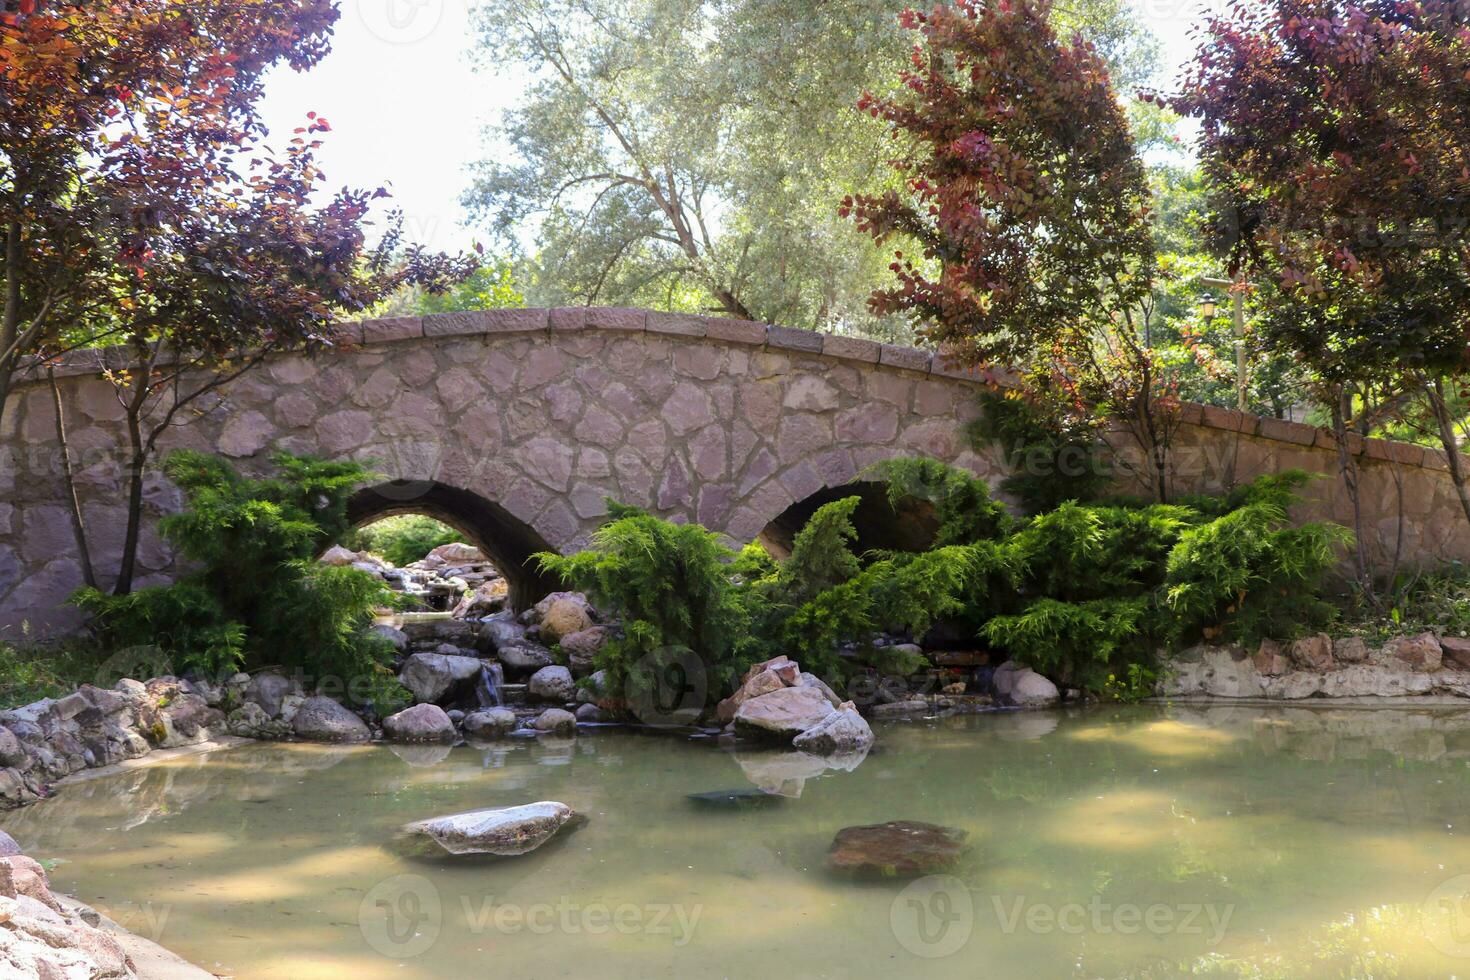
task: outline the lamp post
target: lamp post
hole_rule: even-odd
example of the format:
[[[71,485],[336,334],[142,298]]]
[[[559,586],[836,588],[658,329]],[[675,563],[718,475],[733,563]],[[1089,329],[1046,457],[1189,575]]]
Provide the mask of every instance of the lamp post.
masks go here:
[[[1209,287],[1221,287],[1230,290],[1237,372],[1237,408],[1244,412],[1247,407],[1247,385],[1248,381],[1244,337],[1244,280],[1234,280],[1211,277],[1201,277],[1199,282]],[[1201,314],[1206,319],[1212,319],[1218,309],[1213,294],[1206,294],[1201,300]]]

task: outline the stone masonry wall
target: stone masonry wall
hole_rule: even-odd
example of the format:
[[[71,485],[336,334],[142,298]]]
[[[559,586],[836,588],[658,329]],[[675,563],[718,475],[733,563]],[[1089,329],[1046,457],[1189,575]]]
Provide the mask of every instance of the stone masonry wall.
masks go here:
[[[744,321],[596,308],[455,313],[347,324],[349,342],[330,354],[273,358],[164,439],[163,450],[186,447],[223,453],[247,472],[263,472],[273,450],[369,460],[392,483],[360,511],[363,516],[423,509],[464,529],[510,575],[536,546],[567,552],[583,547],[605,513],[604,496],[645,507],[671,519],[697,521],[743,544],[789,507],[824,489],[845,486],[873,461],[908,454],[927,454],[997,482],[1007,470],[999,451],[973,451],[964,435],[981,381],[922,351]],[[76,614],[56,604],[81,582],[63,497],[49,388],[36,378],[18,389],[0,432],[0,639],[14,638],[24,623],[41,635],[75,628]],[[1264,473],[1293,466],[1330,475],[1313,486],[1301,517],[1351,521],[1328,433],[1306,426],[1188,405],[1173,477],[1177,490],[1216,490]],[[1361,456],[1371,544],[1392,553],[1402,484],[1407,560],[1470,559],[1470,536],[1440,454],[1372,439],[1353,447]],[[116,352],[86,351],[69,358],[58,371],[99,575],[115,572],[125,516],[121,410],[101,371]],[[180,506],[180,494],[160,474],[147,477],[147,526],[140,551],[141,585],[168,582],[175,569],[174,555],[156,532],[156,519]]]

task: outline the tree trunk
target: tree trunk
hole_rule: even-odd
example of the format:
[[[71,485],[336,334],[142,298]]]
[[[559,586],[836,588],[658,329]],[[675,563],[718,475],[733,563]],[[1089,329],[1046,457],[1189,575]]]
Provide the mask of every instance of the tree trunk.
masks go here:
[[[1348,444],[1349,432],[1347,421],[1351,395],[1346,392],[1342,385],[1334,386],[1332,394],[1332,421],[1337,450],[1339,470],[1352,507],[1355,539],[1355,560],[1358,583],[1366,596],[1376,605],[1376,598],[1365,549],[1363,519],[1361,507],[1357,462],[1353,457]]]
[[[126,421],[130,451],[128,479],[127,520],[118,576],[113,591],[115,595],[125,595],[131,593],[136,566],[136,554],[141,530],[144,470],[149,456],[149,445],[143,431],[143,419],[147,406],[156,354],[144,345],[139,351],[137,361],[132,367],[136,389],[126,405]]]
[[[62,398],[53,368],[48,370],[48,380],[52,394],[55,418],[55,427],[67,501],[70,512],[72,529],[85,584],[93,589],[97,587],[94,567],[91,559],[84,517],[80,502],[69,452],[69,446]]]
[[[1470,521],[1470,490],[1467,486],[1463,463],[1444,391],[1443,377],[1437,375],[1430,384],[1426,385],[1426,394],[1437,425],[1440,439],[1463,512]]]

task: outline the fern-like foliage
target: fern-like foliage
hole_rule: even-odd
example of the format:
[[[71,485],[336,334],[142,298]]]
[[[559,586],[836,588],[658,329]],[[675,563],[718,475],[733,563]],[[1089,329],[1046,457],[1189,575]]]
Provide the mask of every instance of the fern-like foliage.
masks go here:
[[[1002,393],[986,392],[979,397],[981,414],[970,424],[968,434],[977,447],[987,443],[999,445],[1012,463],[1013,473],[1002,480],[999,488],[1019,501],[1028,516],[1050,511],[1067,501],[1087,502],[1101,494],[1111,479],[1103,460],[1104,446],[1093,429],[1044,414],[1016,391]]]
[[[927,457],[906,457],[882,461],[868,468],[863,475],[886,484],[890,502],[896,505],[905,498],[921,499],[934,507],[939,524],[934,544],[936,548],[1000,539],[1010,531],[1013,521],[1002,503],[992,499],[990,488],[986,482],[960,469]]]
[[[989,641],[1009,651],[1018,660],[1038,670],[1090,688],[1100,688],[1114,663],[1121,659],[1134,661],[1147,655],[1145,620],[1153,609],[1149,596],[1068,602],[1047,597],[1035,600],[1022,613],[991,618],[981,633]]]
[[[819,508],[795,536],[791,555],[780,565],[779,584],[789,602],[798,604],[809,600],[822,592],[852,579],[861,572],[861,563],[850,547],[857,538],[857,532],[852,523],[852,515],[861,502],[860,497],[850,497],[829,503]]]

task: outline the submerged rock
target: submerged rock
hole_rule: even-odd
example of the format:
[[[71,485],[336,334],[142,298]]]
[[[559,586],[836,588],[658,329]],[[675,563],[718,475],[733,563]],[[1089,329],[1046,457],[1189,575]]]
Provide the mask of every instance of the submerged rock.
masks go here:
[[[294,733],[305,740],[332,742],[363,742],[371,739],[371,732],[361,718],[334,700],[324,697],[314,697],[306,700],[295,713],[292,723]]]
[[[726,810],[742,810],[754,808],[763,808],[783,802],[784,796],[757,788],[739,788],[741,789],[721,790],[688,794],[687,799],[697,806],[702,808]]]
[[[507,808],[483,810],[439,817],[406,825],[403,830],[409,839],[410,849],[423,853],[439,852],[454,855],[484,854],[502,856],[516,856],[528,853],[543,845],[576,815],[571,808],[560,802],[543,801]]]
[[[833,870],[860,876],[893,877],[917,877],[954,870],[969,850],[966,831],[918,821],[892,821],[882,824],[843,828],[836,834],[827,858],[827,866]]]
[[[383,719],[384,736],[391,741],[409,743],[441,743],[452,742],[456,737],[456,731],[453,723],[443,709],[434,704],[418,704]]]

